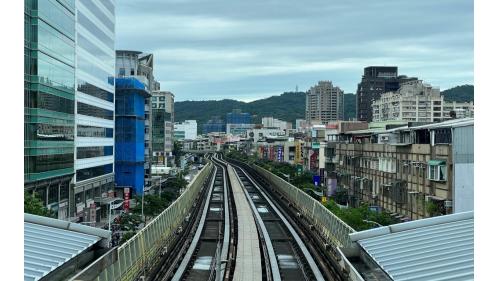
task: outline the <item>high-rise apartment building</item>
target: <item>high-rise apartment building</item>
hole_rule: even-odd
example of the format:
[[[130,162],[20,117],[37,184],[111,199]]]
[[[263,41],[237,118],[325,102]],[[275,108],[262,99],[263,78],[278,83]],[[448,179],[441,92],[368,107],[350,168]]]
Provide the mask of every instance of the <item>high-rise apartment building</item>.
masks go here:
[[[393,92],[399,90],[400,84],[408,81],[417,80],[417,78],[404,76],[398,76],[398,68],[395,66],[370,66],[363,69],[365,70],[361,81],[358,85],[356,96],[356,101],[357,119],[360,121],[365,121],[372,122],[372,113],[371,106],[374,100],[378,99],[382,93],[393,91]]]
[[[116,67],[117,77],[133,77],[143,83],[146,91],[150,94],[152,92],[160,89],[160,83],[154,79],[153,70],[153,54],[144,54],[141,52],[136,51],[116,50]],[[145,157],[144,161],[145,181],[145,186],[149,187],[151,184],[152,142],[152,132],[151,128],[152,124],[151,105],[151,97],[147,97],[145,100],[144,116],[145,120],[144,139],[144,149]]]
[[[324,124],[326,124],[331,121],[343,120],[343,98],[344,92],[338,87],[333,85],[331,81],[319,81],[317,85],[313,86],[306,94],[306,120],[310,123],[315,121]]]
[[[438,122],[451,119],[450,113],[454,111],[459,114],[458,118],[473,117],[473,103],[465,103],[447,102],[441,94],[439,88],[432,87],[431,85],[424,83],[420,80],[413,80],[401,84],[400,89],[394,92],[383,93],[380,98],[376,99],[372,105],[372,110],[373,116],[372,121],[377,122],[398,120],[412,122]]]
[[[24,40],[25,62],[24,72],[25,76],[24,97],[24,185],[25,191],[31,194],[38,194],[45,206],[56,213],[59,219],[67,219],[72,213],[69,207],[72,194],[70,185],[74,175],[75,155],[74,151],[75,141],[75,1],[66,1],[30,0],[25,2],[24,22],[25,26]]]
[[[173,149],[173,134],[174,130],[173,126],[174,122],[174,94],[167,91],[154,91],[151,99],[152,113],[152,139],[153,163],[162,165],[166,165]]]
[[[97,218],[106,216],[107,212],[100,205],[106,201],[107,195],[114,187],[114,144],[113,133],[102,133],[114,130],[114,98],[115,88],[114,84],[115,68],[115,9],[113,1],[102,1],[76,0],[76,80],[76,109],[75,174],[75,183],[74,187],[76,214],[80,220],[94,220],[87,215],[91,208],[96,208]]]

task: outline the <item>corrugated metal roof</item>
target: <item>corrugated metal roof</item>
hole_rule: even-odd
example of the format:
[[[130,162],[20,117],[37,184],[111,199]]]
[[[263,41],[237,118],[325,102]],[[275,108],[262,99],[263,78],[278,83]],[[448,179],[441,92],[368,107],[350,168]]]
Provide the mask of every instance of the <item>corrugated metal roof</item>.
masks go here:
[[[377,229],[360,232],[350,238],[354,240],[358,239],[358,243],[375,262],[394,280],[473,280],[474,276],[474,223],[473,212],[456,214],[403,223]]]
[[[82,252],[103,238],[101,237],[63,229],[28,222],[24,222],[24,281],[34,281],[38,280]]]

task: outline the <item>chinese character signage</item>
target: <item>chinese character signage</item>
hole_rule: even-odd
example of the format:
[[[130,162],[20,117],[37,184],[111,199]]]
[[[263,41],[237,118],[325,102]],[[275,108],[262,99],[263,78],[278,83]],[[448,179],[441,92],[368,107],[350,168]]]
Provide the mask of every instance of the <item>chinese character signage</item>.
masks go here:
[[[123,209],[127,212],[128,212],[130,205],[130,188],[124,188],[124,200]]]
[[[277,159],[279,162],[283,162],[284,159],[283,154],[283,146],[278,146],[277,149]]]
[[[301,143],[297,141],[296,143],[295,141],[295,158],[294,160],[295,164],[302,163],[302,158]]]

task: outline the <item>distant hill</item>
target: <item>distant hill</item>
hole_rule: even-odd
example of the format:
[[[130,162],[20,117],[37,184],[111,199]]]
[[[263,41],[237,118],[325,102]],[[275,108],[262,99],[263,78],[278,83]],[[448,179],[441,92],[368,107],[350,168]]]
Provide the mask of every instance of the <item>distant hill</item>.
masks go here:
[[[462,86],[458,86],[442,91],[441,93],[446,101],[467,102],[474,101],[474,86],[472,85],[460,85]]]
[[[274,96],[247,103],[230,99],[202,101],[187,101],[175,102],[175,122],[181,122],[185,120],[197,120],[199,134],[202,130],[202,125],[214,116],[219,116],[225,121],[226,114],[230,112],[234,109],[240,109],[244,112],[252,113],[253,123],[260,123],[262,117],[271,116],[278,119],[294,123],[296,119],[305,119],[305,92],[286,92],[278,96]],[[462,102],[474,100],[474,87],[471,85],[462,85],[441,92],[445,96],[445,100]],[[356,117],[356,94],[348,93],[344,95],[344,119],[348,120]]]
[[[181,122],[185,120],[197,120],[199,133],[201,132],[202,124],[205,123],[214,116],[219,116],[225,121],[226,114],[230,112],[234,109],[240,109],[244,112],[248,112],[252,115],[254,123],[260,123],[262,117],[269,116],[282,120],[293,122],[297,119],[305,118],[305,92],[286,92],[280,95],[254,101],[249,103],[228,99],[216,101],[212,100],[208,101],[187,101],[175,102],[175,122]]]

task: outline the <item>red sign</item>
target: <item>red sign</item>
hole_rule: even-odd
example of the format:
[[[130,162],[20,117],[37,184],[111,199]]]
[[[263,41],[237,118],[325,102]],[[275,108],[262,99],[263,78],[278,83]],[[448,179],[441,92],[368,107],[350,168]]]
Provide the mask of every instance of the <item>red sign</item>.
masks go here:
[[[124,188],[124,200],[123,209],[127,212],[128,212],[130,204],[130,188]]]

